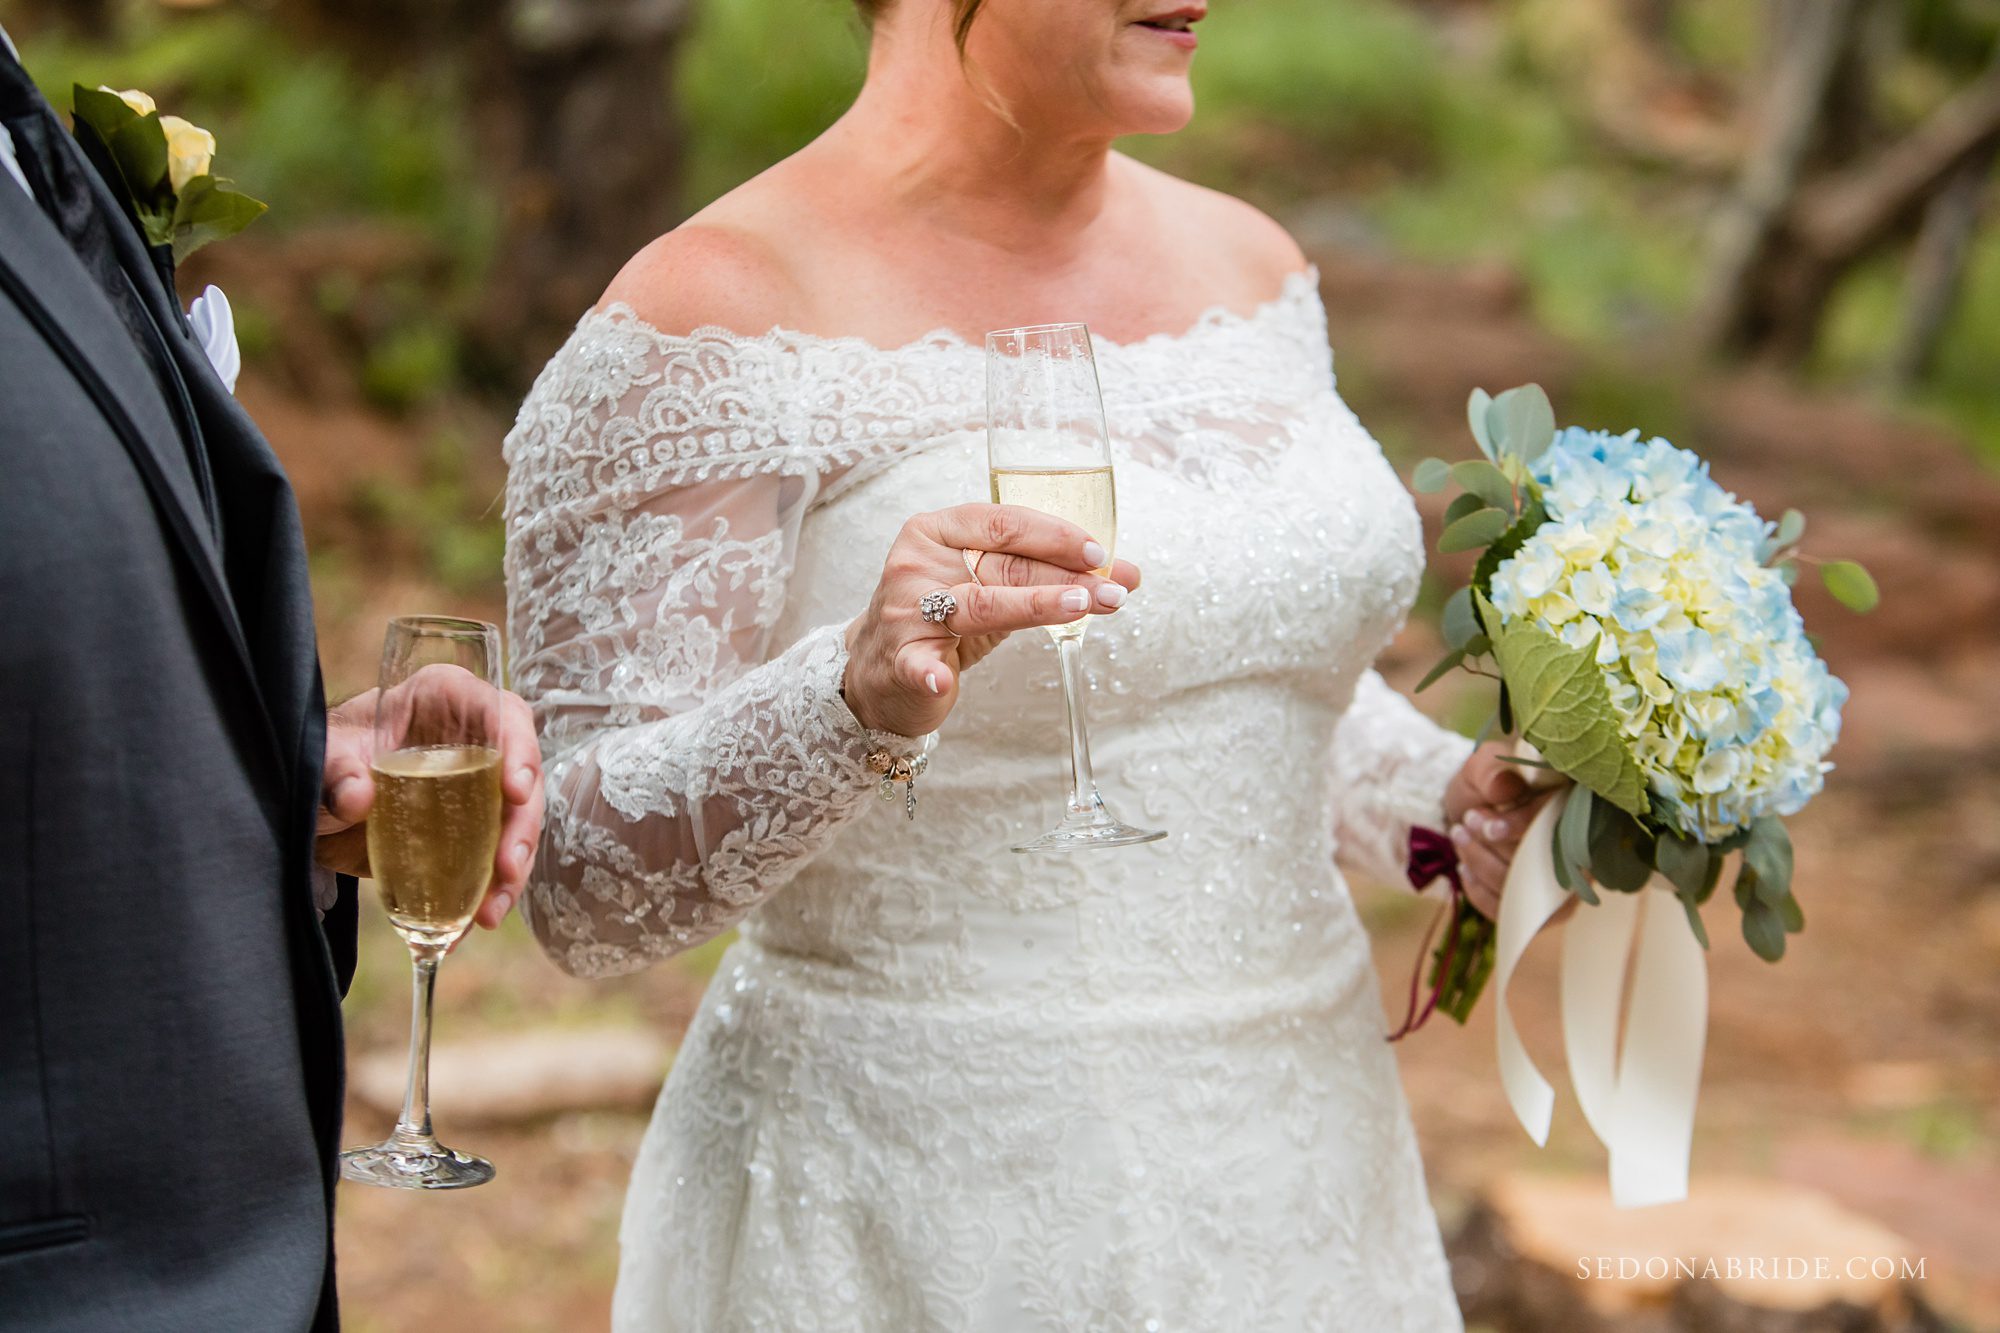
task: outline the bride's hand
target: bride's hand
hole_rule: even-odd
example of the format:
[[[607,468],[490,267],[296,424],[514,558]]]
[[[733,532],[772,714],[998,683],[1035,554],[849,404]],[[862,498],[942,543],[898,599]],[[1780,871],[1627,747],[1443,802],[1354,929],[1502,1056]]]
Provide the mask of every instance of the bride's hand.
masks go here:
[[[847,627],[849,657],[842,690],[849,706],[864,726],[911,737],[934,731],[955,703],[959,674],[993,650],[1011,631],[1070,623],[1088,614],[1114,611],[1141,582],[1137,568],[1123,559],[1112,564],[1109,579],[1091,572],[1103,566],[1105,552],[1082,528],[1043,512],[1019,506],[973,503],[917,515],[905,523],[889,553],[869,608]],[[923,595],[947,589],[958,602],[945,627],[924,621],[918,607]],[[970,581],[963,551],[984,551],[978,566],[979,584]]]
[[[1452,780],[1446,793],[1445,808],[1451,837],[1459,853],[1466,894],[1475,908],[1490,919],[1497,918],[1502,888],[1515,853],[1527,829],[1543,804],[1555,794],[1555,789],[1536,789],[1529,784],[1519,767],[1502,761],[1510,748],[1490,742],[1476,749]],[[1551,920],[1562,920],[1575,909],[1574,897]]]

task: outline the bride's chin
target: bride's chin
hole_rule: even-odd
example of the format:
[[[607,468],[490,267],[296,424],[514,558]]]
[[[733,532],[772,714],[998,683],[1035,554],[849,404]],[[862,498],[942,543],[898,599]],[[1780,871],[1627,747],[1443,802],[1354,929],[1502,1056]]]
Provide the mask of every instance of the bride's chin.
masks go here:
[[[1123,100],[1118,118],[1121,133],[1158,135],[1174,133],[1186,127],[1192,118],[1194,107],[1193,93],[1183,79],[1168,87],[1141,90]]]

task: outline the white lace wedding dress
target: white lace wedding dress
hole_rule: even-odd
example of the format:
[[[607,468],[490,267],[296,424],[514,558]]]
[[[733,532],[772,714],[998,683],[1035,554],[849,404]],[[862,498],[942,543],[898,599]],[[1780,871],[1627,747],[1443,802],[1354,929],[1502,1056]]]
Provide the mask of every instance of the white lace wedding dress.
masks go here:
[[[876,743],[842,703],[843,626],[866,605],[893,536],[909,514],[985,497],[982,348],[944,333],[896,349],[788,332],[664,336],[620,307],[588,315],[536,384],[509,439],[508,560],[516,681],[546,726],[551,828],[524,910],[556,961],[584,977],[635,970],[733,926],[738,929],[666,1083],[626,1203],[614,1324],[620,1330],[1140,1331],[1450,1330],[1460,1326],[1364,935],[1334,859],[1397,880],[1411,821],[1439,822],[1443,787],[1470,747],[1427,722],[1369,668],[1411,605],[1423,560],[1412,502],[1336,391],[1315,275],[1304,272],[1250,316],[1214,311],[1184,333],[1098,348],[1120,492],[1118,550],[1144,570],[1142,591],[1089,631],[1091,729],[1101,788],[1125,819],[1172,832],[1159,844],[1062,856],[1014,856],[1007,847],[1055,821],[1067,772],[1055,654],[1045,634],[1018,634],[969,673],[920,790],[915,821],[877,795],[862,758]]]

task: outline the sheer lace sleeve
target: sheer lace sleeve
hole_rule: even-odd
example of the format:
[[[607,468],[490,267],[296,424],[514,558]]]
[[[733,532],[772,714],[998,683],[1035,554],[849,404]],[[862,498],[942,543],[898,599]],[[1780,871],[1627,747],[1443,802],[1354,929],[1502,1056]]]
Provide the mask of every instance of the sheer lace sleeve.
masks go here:
[[[545,948],[566,971],[590,977],[635,970],[717,934],[782,887],[874,793],[864,756],[877,746],[911,754],[913,741],[864,729],[843,701],[844,626],[824,625],[774,654],[771,632],[784,603],[800,521],[819,485],[826,459],[789,443],[769,377],[744,364],[745,346],[697,337],[667,339],[624,312],[590,315],[537,381],[507,442],[507,567],[515,688],[534,705],[543,731],[549,805],[545,834],[522,910]]]
[[[1333,753],[1336,837],[1339,858],[1352,869],[1387,883],[1404,884],[1409,832],[1413,824],[1444,828],[1443,799],[1447,784],[1474,748],[1472,742],[1435,724],[1372,669],[1365,672],[1335,734]]]

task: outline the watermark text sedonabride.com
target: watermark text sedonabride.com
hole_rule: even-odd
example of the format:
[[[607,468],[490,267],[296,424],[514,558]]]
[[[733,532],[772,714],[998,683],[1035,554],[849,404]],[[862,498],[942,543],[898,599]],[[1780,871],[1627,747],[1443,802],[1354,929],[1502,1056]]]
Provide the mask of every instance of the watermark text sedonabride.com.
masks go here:
[[[1752,1280],[1862,1280],[1925,1279],[1925,1259],[1897,1255],[1855,1256],[1840,1258],[1825,1256],[1579,1256],[1575,1274],[1582,1280],[1693,1279]]]

